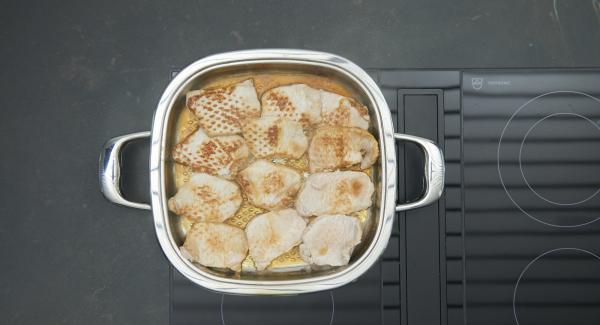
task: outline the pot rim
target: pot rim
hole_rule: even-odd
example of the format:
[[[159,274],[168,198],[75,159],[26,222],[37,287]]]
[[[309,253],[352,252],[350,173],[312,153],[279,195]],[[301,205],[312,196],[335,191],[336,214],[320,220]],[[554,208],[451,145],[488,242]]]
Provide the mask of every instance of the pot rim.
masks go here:
[[[395,211],[396,179],[396,154],[391,113],[381,91],[369,75],[361,68],[345,58],[329,53],[304,50],[278,49],[261,49],[230,52],[209,56],[193,63],[178,73],[166,88],[158,104],[154,117],[151,136],[150,163],[150,185],[151,203],[157,237],[162,250],[172,265],[187,278],[197,284],[211,290],[223,293],[240,294],[249,294],[288,295],[333,289],[355,280],[377,262],[387,245],[391,234]],[[375,114],[379,139],[381,180],[377,228],[369,245],[361,255],[349,265],[336,272],[293,280],[253,280],[224,278],[199,269],[181,255],[178,247],[171,234],[167,204],[165,179],[166,141],[168,136],[166,127],[173,105],[186,85],[200,75],[216,69],[242,65],[263,63],[276,64],[291,64],[315,66],[335,71],[352,81],[364,94]]]

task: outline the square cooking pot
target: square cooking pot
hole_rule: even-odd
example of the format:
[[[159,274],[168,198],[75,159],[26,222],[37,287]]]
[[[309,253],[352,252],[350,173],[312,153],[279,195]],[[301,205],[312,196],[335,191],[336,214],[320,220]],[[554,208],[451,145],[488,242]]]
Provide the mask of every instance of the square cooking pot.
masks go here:
[[[391,234],[395,212],[418,208],[432,203],[440,198],[444,187],[444,160],[440,148],[430,140],[410,135],[394,133],[390,111],[380,89],[365,71],[345,58],[328,53],[300,50],[274,49],[270,50],[250,50],[224,53],[207,57],[195,62],[184,69],[169,83],[159,102],[154,117],[152,131],[134,133],[110,139],[105,145],[100,157],[100,182],[102,192],[108,200],[124,206],[152,211],[158,240],[165,255],[174,268],[194,283],[214,291],[231,294],[262,295],[284,295],[305,293],[332,289],[349,283],[367,271],[379,258],[385,249]],[[369,110],[371,121],[370,131],[378,141],[380,157],[373,167],[373,180],[375,187],[370,226],[365,231],[361,245],[355,249],[348,265],[330,269],[266,274],[224,272],[193,263],[184,258],[179,249],[184,239],[177,229],[177,217],[167,209],[168,195],[173,194],[173,181],[172,162],[169,158],[174,139],[175,121],[184,104],[186,93],[211,78],[236,73],[268,72],[270,71],[315,74],[331,78],[346,85]],[[150,188],[151,204],[132,202],[123,197],[120,188],[120,152],[123,146],[131,140],[151,137],[150,164]],[[424,152],[425,192],[417,201],[396,206],[397,169],[395,139],[417,144]]]

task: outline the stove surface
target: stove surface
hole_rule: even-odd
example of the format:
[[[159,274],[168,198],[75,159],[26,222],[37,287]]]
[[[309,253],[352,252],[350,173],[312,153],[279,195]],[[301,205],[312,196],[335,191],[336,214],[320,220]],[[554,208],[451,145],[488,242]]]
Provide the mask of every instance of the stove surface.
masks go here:
[[[471,72],[463,74],[462,121],[463,210],[464,218],[464,266],[466,322],[472,324],[600,324],[600,221],[600,114],[600,73],[591,71],[523,72]]]
[[[389,246],[380,262],[361,278],[345,287],[325,292],[291,297],[261,297],[223,296],[198,287],[171,269],[171,324],[435,324],[448,325],[471,324],[599,324],[600,320],[600,152],[600,70],[520,70],[474,71],[372,70],[371,74],[381,87],[392,112],[396,131],[433,139],[444,149],[447,170],[445,195],[431,206],[398,214]],[[398,143],[398,201],[412,201],[422,193],[422,153],[413,145]]]

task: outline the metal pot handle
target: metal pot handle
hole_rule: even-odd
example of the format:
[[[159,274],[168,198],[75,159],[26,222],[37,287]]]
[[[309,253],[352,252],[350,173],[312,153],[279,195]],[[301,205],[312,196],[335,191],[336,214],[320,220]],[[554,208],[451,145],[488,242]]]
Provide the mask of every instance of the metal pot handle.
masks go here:
[[[101,189],[104,196],[113,203],[129,207],[140,209],[151,210],[150,204],[133,202],[126,199],[122,195],[120,186],[121,166],[120,159],[122,147],[127,143],[133,140],[150,137],[151,133],[149,130],[145,132],[141,132],[129,134],[113,138],[106,142],[100,155],[99,168],[99,174]]]
[[[435,143],[430,140],[420,137],[403,134],[395,133],[393,138],[400,140],[416,143],[423,150],[425,158],[424,170],[425,178],[425,193],[421,198],[416,201],[396,206],[396,211],[404,211],[421,207],[428,205],[436,201],[441,197],[444,187],[444,183],[445,165],[442,151]]]

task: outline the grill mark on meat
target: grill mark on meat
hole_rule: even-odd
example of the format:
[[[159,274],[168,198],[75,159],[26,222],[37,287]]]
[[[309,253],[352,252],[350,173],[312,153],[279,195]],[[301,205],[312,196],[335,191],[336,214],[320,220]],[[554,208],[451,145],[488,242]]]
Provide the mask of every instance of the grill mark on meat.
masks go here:
[[[270,145],[274,147],[277,146],[279,138],[280,131],[279,127],[275,124],[268,128],[267,132],[267,136],[268,142]]]
[[[271,101],[272,102],[277,106],[280,111],[285,112],[290,112],[294,110],[293,106],[290,102],[287,96],[278,94],[277,92],[273,91],[272,91],[267,94],[267,100]]]
[[[363,188],[363,184],[359,181],[356,179],[355,179],[351,181],[351,193],[352,195],[357,197],[358,196],[361,194]]]
[[[201,155],[207,157],[209,160],[217,151],[217,143],[214,141],[207,141],[200,146],[199,150]]]
[[[351,204],[351,194],[350,196],[351,191],[350,186],[346,180],[344,180],[339,182],[336,186],[334,197],[334,205],[338,207],[339,209],[344,211],[348,209]]]
[[[340,161],[344,157],[345,151],[345,145],[344,147],[345,140],[343,134],[333,134],[331,135],[326,135],[322,137],[322,141],[324,145],[322,149],[325,149],[323,153],[326,154],[329,152],[333,152],[336,161]]]
[[[344,108],[343,103],[346,99],[341,99],[339,104],[337,108],[333,112],[323,115],[323,119],[326,124],[335,125],[347,125],[350,120],[350,111]]]
[[[279,172],[275,171],[267,174],[264,179],[263,184],[264,189],[265,193],[270,194],[275,193],[281,190],[284,186],[284,182],[282,176]]]

